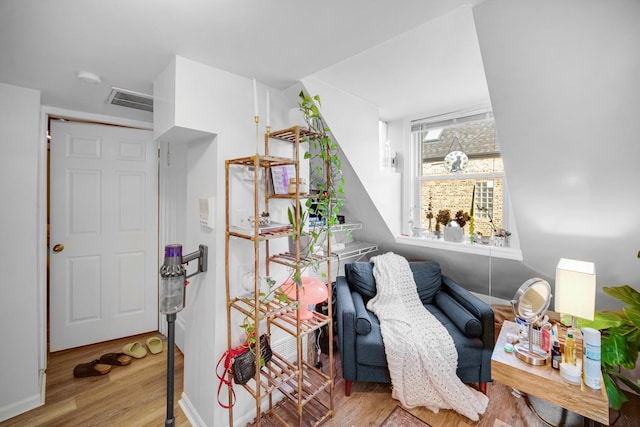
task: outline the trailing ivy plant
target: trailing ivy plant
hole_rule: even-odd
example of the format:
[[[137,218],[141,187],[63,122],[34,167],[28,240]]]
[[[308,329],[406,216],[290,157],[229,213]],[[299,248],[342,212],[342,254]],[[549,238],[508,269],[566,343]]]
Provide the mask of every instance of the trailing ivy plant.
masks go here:
[[[309,150],[305,153],[304,158],[309,160],[312,167],[312,179],[318,192],[317,196],[307,199],[306,204],[309,214],[322,219],[308,230],[311,237],[309,245],[314,248],[319,239],[325,235],[328,240],[331,236],[331,227],[339,224],[338,215],[343,204],[340,197],[344,195],[344,180],[339,152],[339,147],[336,141],[332,138],[331,131],[324,121],[320,114],[321,100],[319,95],[310,96],[300,91],[298,107],[303,114],[307,125],[312,134],[303,137],[301,141],[309,143]],[[293,276],[294,282],[301,286],[301,269],[296,269]]]
[[[628,399],[619,387],[620,382],[636,393],[640,394],[640,379],[629,379],[621,373],[621,368],[628,370],[635,369],[640,343],[640,293],[628,285],[614,287],[604,287],[603,291],[610,296],[627,304],[621,311],[609,311],[595,312],[593,321],[578,319],[577,328],[590,327],[601,331],[601,367],[610,408],[619,409]]]

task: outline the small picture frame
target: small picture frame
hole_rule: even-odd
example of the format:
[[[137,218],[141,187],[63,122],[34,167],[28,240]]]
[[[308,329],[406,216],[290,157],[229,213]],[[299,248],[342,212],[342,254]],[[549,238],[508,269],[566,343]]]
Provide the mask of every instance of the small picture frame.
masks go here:
[[[288,186],[291,178],[295,178],[295,165],[285,165],[283,166],[275,166],[271,167],[271,174],[273,190],[273,193],[277,195],[284,195],[288,194]]]

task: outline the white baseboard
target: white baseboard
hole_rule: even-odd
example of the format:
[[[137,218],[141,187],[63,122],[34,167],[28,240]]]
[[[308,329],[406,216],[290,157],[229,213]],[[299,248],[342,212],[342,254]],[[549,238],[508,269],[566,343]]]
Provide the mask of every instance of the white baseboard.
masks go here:
[[[39,393],[22,400],[0,408],[0,422],[7,420],[28,411],[43,405],[44,401]]]
[[[189,422],[193,427],[207,427],[206,424],[194,407],[190,401],[187,395],[183,392],[181,395],[181,399],[177,402],[183,411]]]

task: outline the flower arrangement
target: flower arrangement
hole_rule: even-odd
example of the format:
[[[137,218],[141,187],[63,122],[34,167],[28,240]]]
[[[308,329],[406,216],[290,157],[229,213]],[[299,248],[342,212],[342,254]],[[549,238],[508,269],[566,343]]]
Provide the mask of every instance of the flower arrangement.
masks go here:
[[[440,225],[441,223],[444,227],[445,226],[451,221],[451,214],[449,209],[445,209],[443,210],[439,210],[438,214],[436,216],[436,231],[440,231]]]
[[[432,209],[432,197],[430,193],[429,198],[429,202],[426,217],[428,220],[428,229],[430,233],[431,231],[431,222],[434,217],[434,215]]]
[[[486,207],[476,206],[477,210],[482,212],[486,212],[489,219],[489,223],[493,231],[494,236],[499,237],[505,237],[505,238],[511,235],[511,232],[495,225],[492,217],[491,214]]]
[[[455,220],[458,224],[460,227],[464,227],[469,219],[470,221],[470,217],[469,213],[465,212],[461,209],[456,212],[455,216]]]

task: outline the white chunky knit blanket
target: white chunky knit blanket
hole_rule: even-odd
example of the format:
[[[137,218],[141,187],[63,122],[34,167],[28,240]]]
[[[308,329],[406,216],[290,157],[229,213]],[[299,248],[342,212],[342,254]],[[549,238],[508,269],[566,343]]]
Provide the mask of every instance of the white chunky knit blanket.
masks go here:
[[[374,277],[376,281],[377,293],[367,304],[367,308],[376,314],[379,319],[388,366],[392,382],[392,397],[399,400],[403,406],[409,408],[424,406],[436,413],[441,409],[452,409],[474,421],[479,420],[479,415],[485,412],[488,402],[488,397],[463,383],[456,375],[458,355],[452,339],[445,327],[425,308],[419,298],[412,272],[406,259],[393,253],[388,253],[372,258]]]

